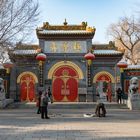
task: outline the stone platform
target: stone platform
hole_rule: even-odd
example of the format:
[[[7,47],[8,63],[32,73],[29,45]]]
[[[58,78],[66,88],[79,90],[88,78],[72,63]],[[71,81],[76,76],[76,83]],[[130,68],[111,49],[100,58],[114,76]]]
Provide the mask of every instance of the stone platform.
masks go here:
[[[36,114],[37,108],[33,107],[28,109],[24,107],[16,109],[8,109],[0,110],[0,140],[140,140],[140,111],[131,111],[128,109],[107,109],[107,116],[104,118],[93,117],[91,118],[85,118],[82,114],[92,112],[95,110],[93,108],[69,109],[65,109],[51,108],[48,110],[50,119],[41,119],[40,114]]]
[[[49,109],[93,109],[95,108],[97,103],[95,102],[54,102],[53,104],[49,103]],[[30,108],[34,108],[36,107],[36,103],[34,102],[17,102],[7,108],[20,108],[25,109]],[[105,103],[106,108],[109,109],[126,109],[129,108],[125,105],[127,104],[119,104],[115,102],[109,102]]]

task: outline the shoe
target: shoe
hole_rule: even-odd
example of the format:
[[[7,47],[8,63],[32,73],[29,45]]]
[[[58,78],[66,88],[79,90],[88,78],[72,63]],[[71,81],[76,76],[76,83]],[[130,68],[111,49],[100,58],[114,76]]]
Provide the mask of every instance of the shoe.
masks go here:
[[[44,119],[44,117],[40,117],[43,119]]]
[[[50,119],[50,117],[46,117],[46,119]]]

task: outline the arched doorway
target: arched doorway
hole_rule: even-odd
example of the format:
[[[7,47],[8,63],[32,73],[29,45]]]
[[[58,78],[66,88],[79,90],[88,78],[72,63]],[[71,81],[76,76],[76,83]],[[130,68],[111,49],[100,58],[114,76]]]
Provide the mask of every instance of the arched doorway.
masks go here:
[[[100,86],[101,84],[103,89],[101,90],[106,94],[107,100],[107,101],[111,102],[112,100],[112,83],[114,83],[114,81],[115,81],[113,76],[109,73],[104,71],[97,73],[94,78],[93,81],[93,83],[97,84],[96,85],[96,89],[100,83]]]
[[[56,102],[77,102],[78,100],[78,80],[83,78],[83,74],[80,68],[75,64],[69,61],[66,62],[62,61],[60,62],[59,62],[53,66],[52,67],[49,71],[48,76],[49,79],[52,79],[52,90],[53,100]]]
[[[54,101],[58,101],[59,102],[63,101],[74,102],[78,100],[78,76],[76,71],[70,67],[66,66],[64,66],[59,68],[55,71],[55,72],[53,76],[53,82],[52,89],[53,97]]]
[[[18,76],[17,83],[19,83],[20,89],[20,100],[22,101],[26,101],[31,102],[35,101],[35,97],[36,99],[35,94],[36,96],[35,91],[35,83],[39,82],[38,81],[36,75],[31,72],[24,72]]]

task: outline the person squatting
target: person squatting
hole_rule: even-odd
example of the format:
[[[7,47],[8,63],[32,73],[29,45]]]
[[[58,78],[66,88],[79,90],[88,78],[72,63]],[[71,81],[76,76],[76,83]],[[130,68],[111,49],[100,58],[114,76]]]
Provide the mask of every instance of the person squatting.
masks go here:
[[[96,93],[97,99],[97,103],[95,111],[95,115],[98,117],[105,117],[106,115],[106,110],[104,102],[106,101],[106,96],[103,92],[99,92],[98,90],[99,86],[97,89],[97,95]]]

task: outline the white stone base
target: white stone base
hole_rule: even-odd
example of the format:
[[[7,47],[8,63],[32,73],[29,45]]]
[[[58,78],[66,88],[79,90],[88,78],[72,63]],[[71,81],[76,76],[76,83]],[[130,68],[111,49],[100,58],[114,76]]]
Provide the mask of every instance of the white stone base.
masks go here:
[[[4,108],[10,104],[14,102],[14,100],[12,99],[5,99],[1,101],[0,102],[0,108]]]
[[[140,110],[140,94],[137,93],[137,94],[130,95],[128,96],[127,105],[130,110]]]

